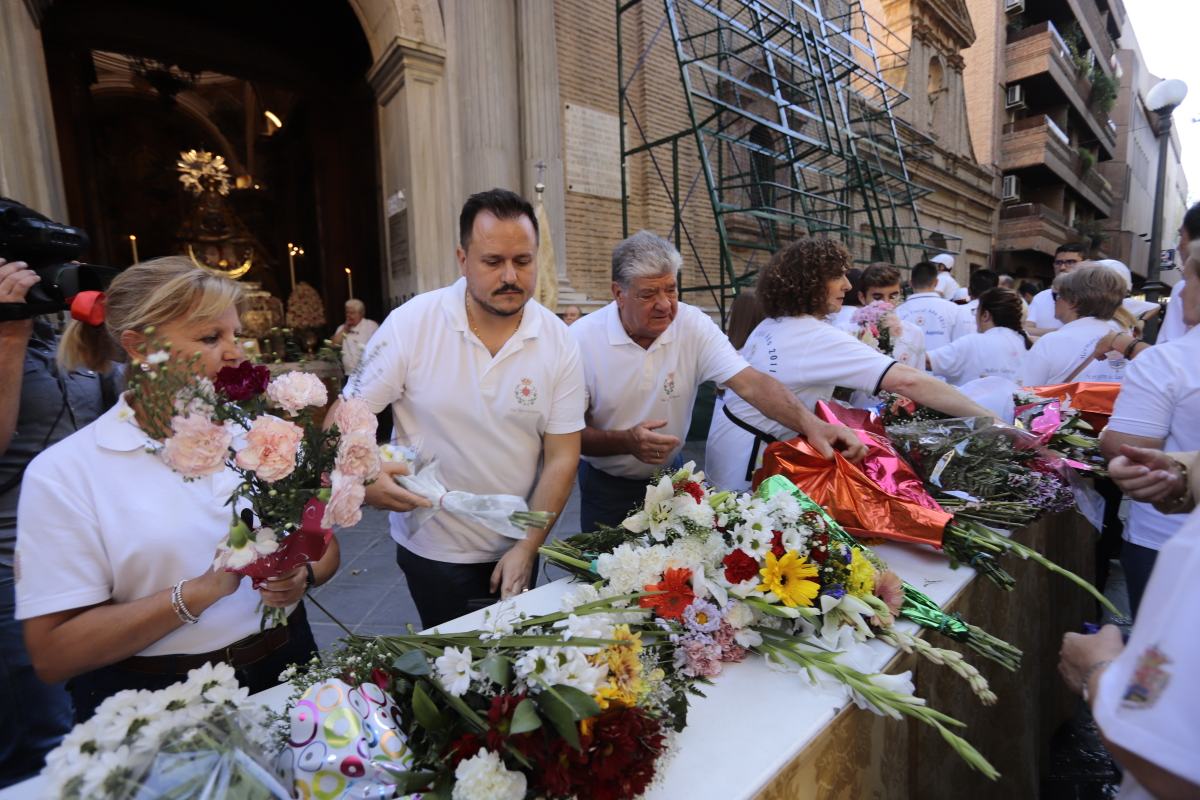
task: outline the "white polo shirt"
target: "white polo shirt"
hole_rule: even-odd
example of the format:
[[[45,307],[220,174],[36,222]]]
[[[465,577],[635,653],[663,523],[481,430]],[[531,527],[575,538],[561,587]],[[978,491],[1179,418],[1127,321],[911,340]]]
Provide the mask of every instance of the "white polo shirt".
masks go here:
[[[1143,437],[1165,440],[1161,449],[1170,452],[1187,452],[1200,449],[1200,331],[1194,329],[1182,338],[1149,348],[1132,360],[1108,426],[1110,430]],[[1186,517],[1180,515],[1163,515],[1150,504],[1132,501],[1124,538],[1138,545],[1159,550],[1179,529]]]
[[[959,307],[949,301],[944,299],[936,292],[920,292],[912,295],[896,309],[896,314],[906,325],[911,324],[918,326],[924,333],[926,351],[929,352],[950,343],[953,339],[954,327],[958,319]]]
[[[1178,534],[1165,544],[1158,558],[1125,649],[1101,674],[1093,708],[1094,716],[1105,737],[1118,746],[1193,783],[1200,784],[1200,760],[1195,755],[1200,746],[1200,694],[1194,682],[1200,666],[1200,639],[1195,634],[1194,621],[1200,613],[1200,583],[1196,579],[1200,566],[1200,511],[1180,518],[1185,522]],[[1119,797],[1123,800],[1150,800],[1151,796],[1127,770]]]
[[[1081,317],[1039,338],[1026,354],[1021,382],[1023,386],[1037,386],[1063,383],[1083,362],[1089,364],[1072,380],[1083,382],[1123,382],[1128,361],[1119,356],[1100,361],[1093,359],[1094,348],[1101,338],[1112,332],[1123,330],[1119,324],[1111,320],[1106,321],[1091,317]]]
[[[483,494],[509,494],[528,498],[535,485],[546,434],[569,434],[583,429],[584,391],[579,352],[562,320],[534,300],[527,302],[519,327],[494,358],[468,325],[465,308],[466,280],[461,278],[451,286],[421,294],[391,312],[371,340],[359,368],[346,387],[344,396],[363,398],[375,413],[391,404],[396,422],[395,443],[414,448],[422,460],[436,459],[446,489]],[[485,563],[499,559],[514,541],[443,511],[413,531],[407,526],[407,514],[391,513],[391,537],[413,553],[433,560],[455,563]]]
[[[352,329],[344,334],[341,346],[341,357],[344,371],[347,376],[354,372],[361,360],[362,356],[371,337],[379,328],[379,324],[369,319],[364,318]],[[336,330],[335,334],[345,331],[345,322]]]
[[[953,275],[950,271],[941,271],[938,275],[935,292],[944,299],[948,300],[952,300],[955,293],[960,287]]]
[[[896,361],[812,315],[764,320],[755,328],[742,351],[751,365],[779,380],[810,410],[821,400],[829,400],[838,385],[875,394],[885,374]],[[723,413],[714,413],[706,449],[705,470],[713,485],[726,489],[745,489],[750,485],[745,476],[755,436],[735,424]],[[726,391],[725,403],[734,415],[751,426],[782,440],[794,438],[798,433],[767,417],[732,391]]]
[[[1027,320],[1039,328],[1055,330],[1062,328],[1063,324],[1055,315],[1055,303],[1052,289],[1046,289],[1036,294],[1028,306]]]
[[[30,463],[22,482],[17,525],[16,618],[22,620],[105,602],[127,603],[170,588],[181,579],[198,576],[211,566],[217,546],[228,532],[232,513],[225,504],[241,480],[230,470],[189,482],[146,449],[148,439],[132,421],[120,419],[129,409],[123,397],[114,407],[92,423],[43,452]],[[201,613],[199,623],[180,627],[139,653],[144,656],[211,652],[257,632],[260,624],[259,595],[244,578],[236,591]]]
[[[958,314],[953,331],[952,339],[956,340],[961,337],[978,332],[976,314],[979,303],[979,299],[972,299],[967,303],[958,307]]]
[[[746,360],[736,352],[721,329],[700,309],[680,302],[675,319],[648,348],[642,348],[627,333],[621,321],[615,301],[576,322],[568,330],[578,344],[584,365],[590,424],[600,430],[624,430],[650,419],[665,419],[669,423],[655,432],[678,437],[683,442],[688,432],[698,388],[704,381],[726,382],[748,366]],[[613,476],[635,479],[649,478],[661,467],[639,461],[634,455],[583,456],[590,465]]]
[[[1156,342],[1161,344],[1183,337],[1191,328],[1184,323],[1181,296],[1186,280],[1180,280],[1172,287]]]
[[[997,376],[1016,382],[1020,381],[1026,350],[1024,340],[1019,333],[1004,327],[993,327],[982,333],[972,333],[955,340],[950,344],[928,353],[932,371],[942,376],[953,385],[959,386],[982,377]]]

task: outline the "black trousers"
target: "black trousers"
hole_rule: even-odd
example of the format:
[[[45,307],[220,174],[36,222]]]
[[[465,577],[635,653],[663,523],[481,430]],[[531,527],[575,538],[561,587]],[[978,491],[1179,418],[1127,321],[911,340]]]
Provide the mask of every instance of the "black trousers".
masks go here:
[[[500,591],[490,591],[490,578],[498,562],[474,563],[465,564],[436,561],[418,555],[397,544],[396,561],[404,574],[424,628],[429,628],[500,601]],[[528,585],[534,587],[539,559],[534,559]]]
[[[581,459],[577,472],[577,477],[580,490],[580,531],[591,532],[598,530],[601,525],[616,527],[644,505],[649,479],[631,479],[612,475],[594,467]],[[677,456],[675,460],[664,469],[677,469],[683,465],[682,456]]]
[[[186,675],[156,675],[132,671],[115,664],[85,673],[70,680],[66,686],[74,702],[76,723],[87,721],[106,698],[125,689],[159,690],[186,679]],[[279,676],[291,663],[304,664],[318,651],[307,618],[305,607],[302,601],[288,618],[288,642],[261,660],[234,670],[237,680],[253,694],[271,688],[279,683]]]

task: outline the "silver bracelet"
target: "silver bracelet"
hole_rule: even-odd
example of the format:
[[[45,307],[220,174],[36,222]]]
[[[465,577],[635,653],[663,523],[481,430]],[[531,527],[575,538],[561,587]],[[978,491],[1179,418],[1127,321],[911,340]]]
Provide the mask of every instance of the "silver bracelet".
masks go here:
[[[199,617],[191,613],[184,602],[182,595],[182,587],[186,579],[179,581],[173,588],[171,596],[171,606],[180,620],[186,624],[195,624],[199,622]]]

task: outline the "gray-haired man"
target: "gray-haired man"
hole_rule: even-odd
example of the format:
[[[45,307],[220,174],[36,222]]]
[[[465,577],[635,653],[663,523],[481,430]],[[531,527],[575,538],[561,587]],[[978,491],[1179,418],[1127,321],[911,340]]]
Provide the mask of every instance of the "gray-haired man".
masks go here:
[[[682,441],[690,426],[698,385],[710,380],[733,390],[766,416],[806,435],[828,458],[836,448],[852,459],[861,457],[864,447],[850,430],[821,422],[779,382],[746,364],[717,325],[700,309],[678,302],[677,275],[683,260],[671,242],[642,230],[617,245],[612,256],[613,302],[573,324],[569,331],[580,346],[588,398],[579,475],[582,531],[595,530],[599,524],[618,525],[644,498],[647,481],[659,468],[677,462]]]

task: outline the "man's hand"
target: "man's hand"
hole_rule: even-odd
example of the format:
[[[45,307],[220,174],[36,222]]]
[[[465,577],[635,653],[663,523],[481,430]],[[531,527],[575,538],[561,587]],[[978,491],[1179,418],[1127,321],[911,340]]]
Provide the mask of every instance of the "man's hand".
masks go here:
[[[667,462],[681,443],[678,437],[653,432],[668,425],[668,420],[647,420],[632,428],[626,432],[629,439],[629,452],[642,462],[650,464],[663,464]]]
[[[29,290],[40,281],[40,277],[23,262],[10,262],[0,259],[0,303],[24,303]],[[0,322],[0,338],[14,337],[20,339],[27,340],[32,330],[32,319]]]
[[[1068,633],[1064,635],[1060,653],[1059,672],[1069,688],[1076,693],[1082,693],[1084,680],[1095,679],[1102,667],[1092,669],[1102,662],[1110,661],[1118,657],[1125,648],[1120,629],[1112,624],[1104,626],[1097,634],[1088,634]]]
[[[815,418],[801,431],[824,459],[833,460],[834,451],[838,451],[849,461],[856,463],[867,455],[867,448],[852,430],[843,426],[831,424]]]
[[[408,467],[398,462],[384,462],[379,477],[365,488],[365,503],[377,508],[400,512],[410,511],[418,507],[430,507],[431,503],[426,499],[403,488],[394,480],[393,475],[409,475]]]
[[[499,561],[494,569],[490,579],[490,591],[495,592],[500,589],[502,599],[521,593],[528,588],[533,577],[532,572],[534,560],[537,555],[537,547],[522,541],[515,544]]]
[[[276,608],[284,608],[297,602],[303,597],[307,588],[307,570],[303,565],[277,577],[271,578],[261,584],[259,591],[264,605]]]
[[[1108,465],[1109,475],[1122,491],[1133,500],[1150,503],[1160,503],[1182,495],[1187,489],[1182,479],[1182,471],[1178,463],[1164,454],[1161,450],[1121,445],[1120,454],[1111,460]]]

